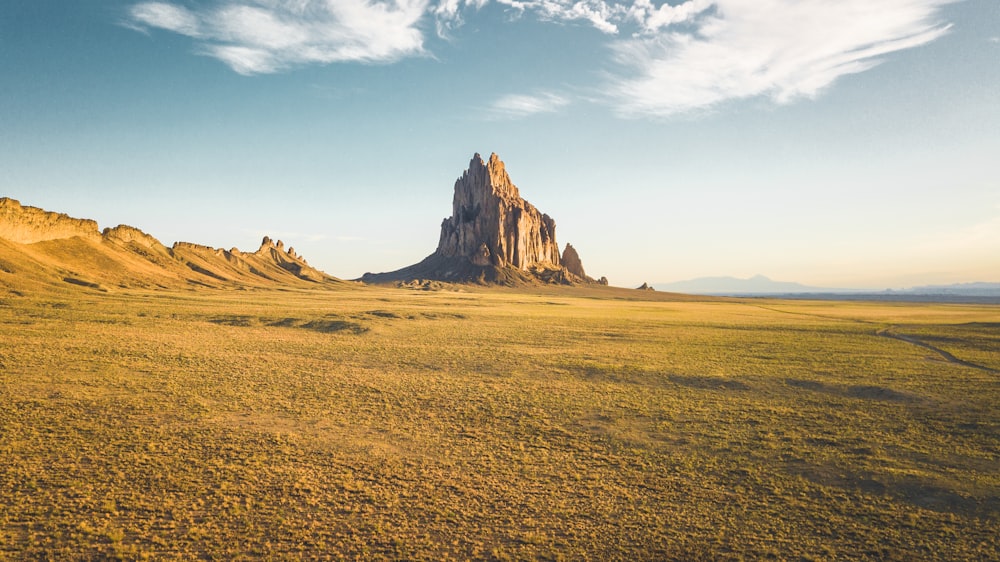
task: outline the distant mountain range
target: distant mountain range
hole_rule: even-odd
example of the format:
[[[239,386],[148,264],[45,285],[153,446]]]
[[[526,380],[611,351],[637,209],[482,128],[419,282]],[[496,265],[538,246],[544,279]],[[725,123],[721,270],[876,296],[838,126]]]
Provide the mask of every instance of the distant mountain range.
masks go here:
[[[762,275],[757,275],[746,279],[726,276],[718,277],[706,277],[667,283],[653,283],[656,289],[662,291],[697,294],[732,296],[753,295],[829,294],[874,294],[971,296],[1000,297],[1000,283],[992,282],[979,282],[942,285],[930,285],[899,289],[848,289],[810,286],[795,282],[776,281]]]
[[[796,282],[774,281],[763,275],[757,275],[747,279],[726,276],[716,277],[706,277],[667,283],[654,283],[653,287],[661,291],[701,294],[723,295],[776,294],[852,292],[848,290],[809,286]]]
[[[964,283],[944,285],[933,285],[921,286],[897,290],[888,292],[907,294],[922,295],[946,295],[969,296],[984,296],[995,297],[1000,296],[1000,282],[972,282],[970,283]]]

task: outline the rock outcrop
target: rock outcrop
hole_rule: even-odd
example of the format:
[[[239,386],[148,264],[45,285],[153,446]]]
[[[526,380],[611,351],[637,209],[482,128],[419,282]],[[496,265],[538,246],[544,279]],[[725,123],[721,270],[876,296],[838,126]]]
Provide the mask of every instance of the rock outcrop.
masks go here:
[[[506,171],[504,164],[494,152],[486,162],[478,153],[473,156],[468,168],[455,182],[451,216],[442,222],[438,246],[435,252],[419,263],[393,272],[363,275],[362,280],[369,283],[404,282],[425,279],[456,282],[472,282],[511,285],[539,282],[569,284],[593,281],[583,275],[578,275],[563,267],[555,232],[555,221],[522,198]]]
[[[337,279],[312,267],[292,249],[285,251],[283,241],[274,241],[265,235],[259,248],[254,253],[242,252],[235,248],[228,250],[184,242],[176,242],[170,250],[172,256],[194,271],[220,281],[235,282],[261,282],[286,283],[298,281],[306,281],[318,283],[339,281]]]
[[[567,243],[562,255],[562,265],[571,273],[582,278],[587,278],[582,262],[575,248],[571,244]]]
[[[500,158],[494,152],[487,163],[477,153],[471,161],[469,167],[455,183],[452,216],[443,220],[437,254],[443,257],[463,257],[478,266],[512,267],[525,272],[538,265],[558,266],[560,257],[555,235],[555,222],[521,197],[518,189],[511,181]]]
[[[341,281],[312,267],[290,247],[286,252],[281,241],[275,243],[266,237],[257,252],[245,253],[235,249],[229,251],[178,241],[169,249],[154,237],[135,227],[123,225],[99,231],[96,221],[76,218],[23,205],[12,199],[0,197],[0,287],[18,291],[35,287],[81,287],[106,291],[112,288],[176,288],[196,286],[227,288],[285,286],[309,286]]]
[[[159,240],[137,228],[127,225],[119,225],[113,228],[109,227],[102,230],[102,237],[107,241],[114,241],[123,244],[134,244],[141,247],[158,249],[165,248]]]
[[[16,200],[4,197],[0,199],[0,238],[19,244],[26,244],[77,237],[87,239],[96,239],[100,237],[97,222],[89,219],[76,219],[64,214],[51,212],[31,206],[23,206]]]

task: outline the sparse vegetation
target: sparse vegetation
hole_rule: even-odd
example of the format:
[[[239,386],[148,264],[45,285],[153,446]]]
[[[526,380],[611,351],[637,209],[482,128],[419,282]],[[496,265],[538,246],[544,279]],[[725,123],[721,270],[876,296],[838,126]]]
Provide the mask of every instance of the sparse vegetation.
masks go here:
[[[343,286],[330,290],[98,291],[8,295],[0,309],[0,559],[281,559],[312,558],[552,560],[840,559],[965,560],[1000,559],[1000,310],[996,306],[668,299],[666,295],[610,290],[412,290]],[[878,334],[887,329],[933,346],[977,367],[950,362],[930,348]]]

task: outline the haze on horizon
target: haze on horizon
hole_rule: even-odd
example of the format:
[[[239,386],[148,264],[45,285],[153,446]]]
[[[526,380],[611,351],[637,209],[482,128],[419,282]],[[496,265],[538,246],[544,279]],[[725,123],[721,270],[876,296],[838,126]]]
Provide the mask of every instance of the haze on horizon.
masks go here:
[[[1000,3],[987,0],[906,0],[821,2],[714,0],[672,2],[458,0],[362,2],[335,0],[116,1],[93,5],[45,0],[13,0],[0,20],[0,196],[111,226],[129,223],[168,243],[181,240],[221,247],[254,248],[264,234],[283,239],[318,268],[344,279],[412,264],[434,251],[441,219],[450,213],[452,186],[474,152],[499,154],[524,197],[557,220],[559,243],[577,247],[588,272],[622,286],[713,276],[754,276],[837,288],[877,288],[1000,280],[1000,103]]]

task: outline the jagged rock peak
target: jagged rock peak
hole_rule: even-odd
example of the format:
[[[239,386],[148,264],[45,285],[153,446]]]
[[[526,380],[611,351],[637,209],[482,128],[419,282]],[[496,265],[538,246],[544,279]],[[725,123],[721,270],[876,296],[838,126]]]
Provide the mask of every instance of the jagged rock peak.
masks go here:
[[[471,183],[483,186],[489,186],[495,195],[504,199],[520,199],[519,190],[512,182],[506,171],[505,166],[496,153],[492,153],[488,161],[484,161],[479,153],[475,153],[469,164],[468,168],[456,182],[456,185],[460,182]]]
[[[279,252],[284,253],[284,243],[280,240],[275,241],[268,236],[264,236],[260,246],[257,252],[259,254],[265,254],[272,250],[276,250]]]
[[[486,163],[477,152],[470,162],[469,167],[454,184],[453,215],[442,223],[441,236],[436,254],[443,257],[463,257],[478,266],[493,265],[499,267],[511,266],[521,270],[543,265],[559,266],[560,254],[556,240],[554,220],[520,197],[519,190],[511,181],[503,163],[494,152]]]
[[[256,255],[261,256],[269,256],[283,261],[287,259],[300,263],[304,265],[309,265],[304,256],[298,255],[293,247],[289,247],[286,251],[283,241],[279,240],[275,241],[268,236],[264,236],[260,248],[256,251]]]
[[[562,255],[561,262],[564,267],[571,273],[583,279],[588,279],[581,260],[576,250],[571,244],[567,243]]]
[[[360,280],[367,283],[397,282],[410,286],[415,282],[423,283],[433,281],[506,285],[510,286],[541,283],[570,285],[596,282],[591,278],[573,273],[562,265],[562,256],[556,240],[554,220],[523,199],[508,174],[502,160],[494,152],[486,161],[477,152],[454,184],[452,215],[442,221],[438,246],[433,253],[420,262],[394,271],[382,273],[365,273]]]

